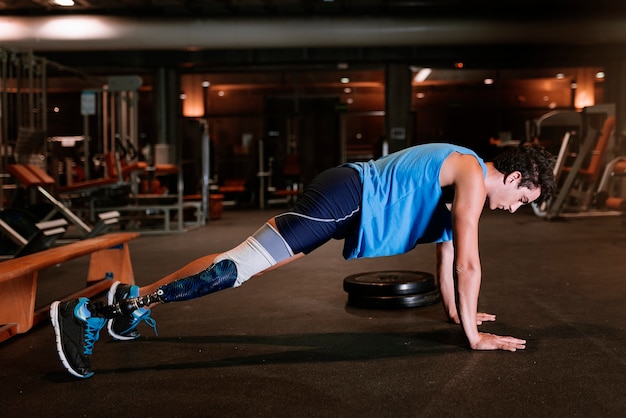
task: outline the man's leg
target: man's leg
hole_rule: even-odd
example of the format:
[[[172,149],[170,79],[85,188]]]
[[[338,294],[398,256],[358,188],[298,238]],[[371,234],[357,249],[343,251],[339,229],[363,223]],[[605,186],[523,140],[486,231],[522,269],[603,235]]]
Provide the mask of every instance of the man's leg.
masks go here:
[[[139,293],[141,296],[150,294],[158,290],[158,288],[168,283],[194,275],[204,270],[209,266],[214,263],[217,257],[224,253],[215,253],[195,259],[191,262],[180,269],[154,282],[139,288]],[[277,264],[272,266],[256,274],[258,275],[282,266],[299,258],[304,256],[304,254],[295,254],[292,256],[283,260],[276,260]],[[270,218],[267,222],[273,229],[277,231],[276,223],[274,218]]]
[[[131,304],[118,299],[109,309],[119,305],[116,315],[129,314],[118,309],[129,309],[136,316],[147,310],[151,304],[191,299],[229,287],[237,287],[250,278],[267,270],[280,266],[314,250],[332,238],[341,239],[358,226],[360,215],[361,189],[360,177],[355,170],[345,167],[336,167],[321,174],[310,184],[292,210],[281,214],[271,219],[261,228],[239,246],[223,254],[207,256],[193,262],[177,272],[149,286],[139,289],[140,297],[130,298]],[[217,276],[205,270],[207,265],[214,266],[225,260],[231,260],[236,268],[236,278],[220,279],[220,285],[216,285]],[[112,323],[118,322],[114,317]]]
[[[230,287],[237,287],[255,275],[290,262],[314,250],[332,238],[341,239],[351,230],[358,227],[361,189],[358,173],[348,168],[340,167],[328,170],[316,178],[291,211],[281,215],[279,226],[276,217],[272,219],[239,246],[218,256],[207,256],[195,261],[152,285],[141,289],[133,289],[119,298],[114,296],[108,306],[94,304],[87,300],[81,302],[81,317],[77,314],[59,315],[52,321],[57,333],[64,328],[73,329],[71,325],[89,325],[90,329],[101,327],[99,319],[107,318],[113,322],[112,328],[116,328],[115,324],[120,318],[136,322],[126,332],[132,332],[138,323],[149,314],[151,304],[188,300]],[[98,337],[98,333],[90,330],[88,347],[79,346],[85,343],[79,338],[65,338],[57,345],[61,358],[67,353],[79,352],[83,353],[82,363],[88,363],[92,345]],[[81,376],[88,377],[92,374],[89,367],[82,367]],[[71,371],[77,367],[64,361],[64,365]],[[324,197],[318,201],[319,195]],[[71,310],[57,310],[67,312]],[[70,326],[64,327],[67,322]]]
[[[150,322],[150,306],[157,303],[165,303],[190,300],[231,287],[239,286],[252,277],[276,265],[285,263],[296,258],[279,233],[267,222],[258,231],[237,247],[217,256],[208,256],[190,263],[167,278],[181,277],[161,285],[164,280],[158,281],[158,287],[150,292],[140,292],[136,286],[118,292],[120,284],[116,283],[112,286],[113,294],[109,294],[108,304],[93,302],[81,297],[80,301],[56,302],[52,304],[50,313],[57,340],[57,350],[64,365],[73,375],[86,378],[92,375],[90,360],[92,349],[99,336],[100,329],[108,322],[108,330],[115,339],[135,339],[138,335],[134,330],[140,322],[145,321],[154,327],[154,321]],[[149,291],[156,286],[152,286],[145,289]]]
[[[155,303],[166,303],[192,299],[230,287],[237,287],[252,277],[276,266],[285,264],[295,258],[288,245],[276,230],[273,219],[271,219],[238,247],[224,253],[208,255],[195,260],[173,273],[160,280],[142,288],[115,283],[110,290],[108,300],[109,306],[99,312],[108,318],[108,332],[114,339],[127,340],[138,338],[139,334],[136,330],[137,325],[144,321],[156,330],[154,321],[150,316],[150,306]],[[230,264],[224,262],[229,259]]]

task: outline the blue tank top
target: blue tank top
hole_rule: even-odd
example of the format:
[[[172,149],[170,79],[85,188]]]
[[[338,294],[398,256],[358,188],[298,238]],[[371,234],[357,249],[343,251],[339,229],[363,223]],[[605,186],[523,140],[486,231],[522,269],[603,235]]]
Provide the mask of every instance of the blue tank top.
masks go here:
[[[385,256],[407,253],[418,244],[448,241],[452,239],[451,213],[446,206],[439,181],[439,175],[442,164],[452,152],[474,155],[482,167],[485,177],[487,172],[486,166],[482,159],[473,151],[463,147],[441,143],[435,143],[415,146],[390,154],[381,159],[345,164],[359,171],[363,186],[360,227],[345,239],[343,255],[346,259]]]

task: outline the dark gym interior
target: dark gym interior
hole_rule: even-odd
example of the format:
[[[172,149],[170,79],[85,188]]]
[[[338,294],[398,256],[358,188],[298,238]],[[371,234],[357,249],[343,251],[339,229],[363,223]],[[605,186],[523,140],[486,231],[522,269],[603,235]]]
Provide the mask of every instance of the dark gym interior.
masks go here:
[[[625,264],[626,226],[626,6],[614,1],[515,0],[499,4],[486,0],[215,0],[75,0],[65,7],[52,0],[0,0],[0,384],[5,416],[338,417],[621,417],[626,416]],[[230,249],[255,231],[268,218],[289,208],[316,173],[346,162],[367,160],[411,146],[431,142],[450,142],[471,148],[487,160],[507,148],[538,141],[557,156],[558,193],[543,206],[530,205],[513,214],[485,209],[479,228],[483,279],[478,310],[496,314],[497,321],[479,326],[482,331],[527,339],[527,348],[516,353],[470,351],[460,326],[447,323],[440,302],[367,309],[349,304],[344,278],[365,272],[435,272],[434,245],[423,245],[403,256],[343,261],[340,241],[332,241],[303,259],[254,279],[242,286],[196,300],[154,307],[157,334],[143,323],[138,341],[112,341],[104,329],[91,357],[95,375],[84,380],[70,376],[59,361],[47,312],[50,303],[90,289],[92,299],[104,298],[106,281],[91,276],[109,261],[98,258],[97,240],[117,233],[138,234],[124,245],[136,284],[144,286],[201,256]],[[62,249],[83,248],[84,254],[66,252]]]

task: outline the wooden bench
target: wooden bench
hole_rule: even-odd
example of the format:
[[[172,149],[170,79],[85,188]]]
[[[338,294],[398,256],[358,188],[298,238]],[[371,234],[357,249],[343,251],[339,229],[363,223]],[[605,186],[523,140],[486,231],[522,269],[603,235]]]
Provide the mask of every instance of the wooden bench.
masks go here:
[[[134,277],[128,245],[128,241],[137,238],[140,233],[125,233],[113,233],[83,240],[6,261],[0,263],[0,342],[18,334],[27,332],[36,324],[48,318],[48,306],[35,310],[35,304],[37,289],[37,280],[39,271],[79,257],[90,255],[90,259],[87,277],[87,286],[81,290],[66,297],[66,299],[81,297],[91,297],[108,289],[111,285],[111,281],[104,278],[111,272],[115,280],[134,285]]]

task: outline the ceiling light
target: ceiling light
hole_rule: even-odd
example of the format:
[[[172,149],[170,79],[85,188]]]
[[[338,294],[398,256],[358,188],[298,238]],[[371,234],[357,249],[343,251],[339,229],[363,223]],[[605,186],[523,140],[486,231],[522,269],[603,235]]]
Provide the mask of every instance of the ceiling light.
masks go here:
[[[74,6],[74,1],[72,0],[55,0],[52,2],[56,5],[60,6],[69,7]]]
[[[557,79],[562,79],[564,78],[564,74],[562,73],[557,73],[556,76]]]
[[[484,79],[484,84],[487,85],[492,85],[494,82],[495,81],[491,78],[488,78]]]
[[[38,28],[38,36],[43,39],[56,40],[78,40],[83,41],[93,39],[103,39],[112,38],[114,34],[112,26],[108,24],[102,18],[95,16],[86,16],[67,16],[59,17],[47,21]]]
[[[341,83],[346,84],[350,82],[350,79],[347,77],[342,77],[340,80]]]
[[[422,82],[426,80],[430,74],[431,74],[432,70],[431,68],[421,68],[417,73],[414,79],[415,82]]]
[[[604,79],[605,77],[605,73],[602,71],[598,71],[595,76],[598,79]]]

